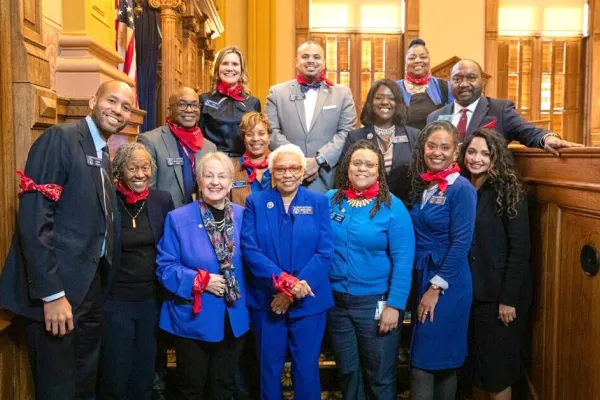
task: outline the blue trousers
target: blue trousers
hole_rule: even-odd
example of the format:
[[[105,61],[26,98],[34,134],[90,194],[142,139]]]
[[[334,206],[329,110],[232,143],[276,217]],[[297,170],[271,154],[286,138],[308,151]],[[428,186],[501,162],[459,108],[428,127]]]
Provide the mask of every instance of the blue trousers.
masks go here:
[[[254,311],[251,318],[259,358],[260,378],[260,400],[282,400],[281,378],[285,362],[289,350],[292,362],[291,369],[295,399],[310,400],[321,400],[321,394],[319,367],[319,355],[326,322],[326,312],[304,317],[291,318],[286,315],[277,315],[272,312]]]
[[[100,378],[98,384],[99,399],[150,399],[152,394],[156,352],[156,336],[159,312],[157,300],[134,302],[125,302],[108,299],[104,303],[103,310],[105,322],[103,332],[103,340],[100,361]]]
[[[400,342],[400,326],[402,319],[402,312],[399,318],[399,327],[385,334],[380,334],[378,326],[379,321],[374,319],[377,302],[382,299],[382,295],[368,296],[354,296],[334,292],[334,307],[328,311],[327,323],[335,358],[343,394],[345,400],[359,400],[370,399],[387,400],[396,399],[396,388],[397,360]]]

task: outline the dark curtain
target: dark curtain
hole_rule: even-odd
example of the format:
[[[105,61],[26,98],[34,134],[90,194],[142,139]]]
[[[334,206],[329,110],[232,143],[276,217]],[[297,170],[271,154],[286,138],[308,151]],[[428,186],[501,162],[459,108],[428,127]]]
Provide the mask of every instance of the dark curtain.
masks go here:
[[[143,13],[135,18],[136,63],[137,65],[137,85],[138,107],[147,111],[147,113],[140,129],[140,133],[148,131],[157,127],[157,88],[158,80],[157,71],[159,55],[159,48],[160,40],[158,27],[159,15],[157,10],[153,9],[148,6],[148,0],[143,0],[142,5]]]

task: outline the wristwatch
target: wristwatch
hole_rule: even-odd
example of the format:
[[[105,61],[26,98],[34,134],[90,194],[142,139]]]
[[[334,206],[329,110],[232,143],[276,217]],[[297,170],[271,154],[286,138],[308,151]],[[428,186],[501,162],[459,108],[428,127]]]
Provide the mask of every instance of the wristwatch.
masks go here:
[[[557,137],[558,139],[562,139],[559,135],[553,132],[549,132],[548,134],[544,135],[541,141],[541,147],[543,148],[545,147],[546,139],[549,137]]]
[[[326,167],[328,166],[327,162],[323,156],[319,154],[317,154],[315,158],[315,160],[319,166],[320,167]]]

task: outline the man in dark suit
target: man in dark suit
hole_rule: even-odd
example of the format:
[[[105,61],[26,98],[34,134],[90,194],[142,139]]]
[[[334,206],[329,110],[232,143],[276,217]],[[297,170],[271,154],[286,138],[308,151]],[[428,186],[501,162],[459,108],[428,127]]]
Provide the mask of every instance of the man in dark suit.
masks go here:
[[[24,317],[24,326],[37,399],[88,399],[94,397],[101,333],[101,303],[117,268],[120,252],[117,248],[120,222],[114,188],[112,182],[107,143],[110,136],[122,130],[129,121],[135,98],[132,88],[119,80],[103,83],[89,102],[91,115],[80,121],[56,125],[46,130],[33,144],[30,150],[21,184],[19,212],[16,230],[0,282],[0,306]]]
[[[448,120],[456,126],[461,136],[461,141],[471,135],[473,131],[481,127],[493,128],[504,135],[508,142],[515,140],[528,147],[542,148],[552,154],[559,155],[558,149],[569,147],[581,147],[582,145],[560,139],[559,135],[553,132],[537,128],[518,114],[512,101],[481,96],[485,82],[480,64],[472,60],[465,59],[458,62],[451,71],[451,90],[455,100],[451,103],[430,114],[427,119],[427,123],[437,120]]]

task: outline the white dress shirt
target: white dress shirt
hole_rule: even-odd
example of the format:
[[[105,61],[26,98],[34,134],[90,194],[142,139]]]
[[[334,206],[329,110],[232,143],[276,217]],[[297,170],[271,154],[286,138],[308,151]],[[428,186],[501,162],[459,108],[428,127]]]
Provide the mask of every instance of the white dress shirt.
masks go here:
[[[305,111],[306,125],[306,129],[309,130],[311,125],[312,120],[314,115],[318,96],[318,89],[310,88],[305,94],[304,105]]]
[[[457,127],[462,114],[462,109],[465,108],[460,105],[454,100],[454,113],[452,119],[452,124]],[[478,98],[477,100],[466,107],[468,111],[466,112],[467,118],[467,123],[466,127],[468,128],[474,112],[480,99]]]

